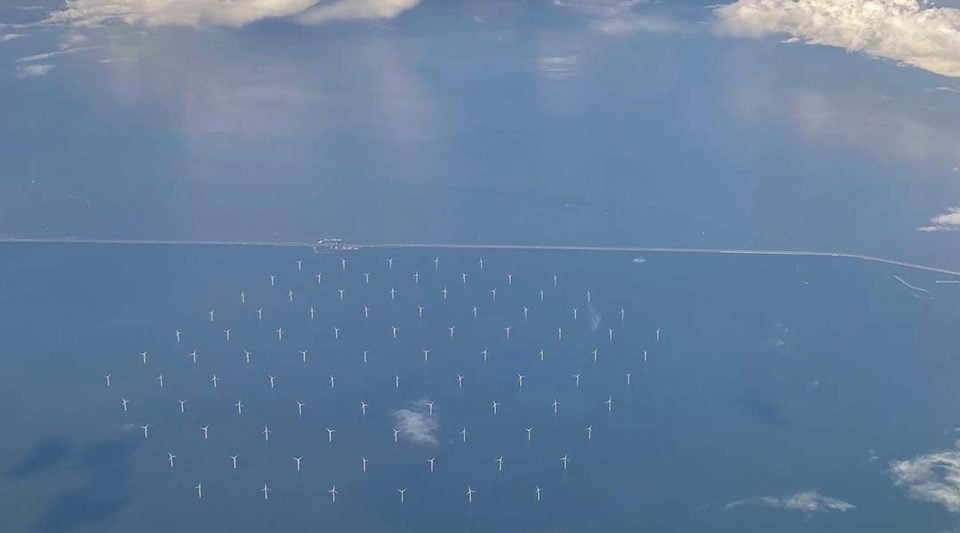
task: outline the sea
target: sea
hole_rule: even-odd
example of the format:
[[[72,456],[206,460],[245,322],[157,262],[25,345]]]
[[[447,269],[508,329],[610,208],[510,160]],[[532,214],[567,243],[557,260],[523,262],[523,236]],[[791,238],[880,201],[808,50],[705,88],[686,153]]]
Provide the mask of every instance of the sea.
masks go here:
[[[850,258],[582,251],[417,248],[314,251],[306,247],[20,243],[0,245],[0,347],[0,509],[4,531],[158,532],[181,531],[627,531],[631,532],[950,531],[959,525],[956,516],[960,393],[960,285],[949,275]]]

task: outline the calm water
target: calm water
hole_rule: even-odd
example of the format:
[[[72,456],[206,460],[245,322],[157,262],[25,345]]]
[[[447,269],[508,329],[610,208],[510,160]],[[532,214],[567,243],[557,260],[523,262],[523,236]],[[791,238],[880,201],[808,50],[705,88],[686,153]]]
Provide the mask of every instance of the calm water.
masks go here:
[[[934,283],[940,276],[845,259],[647,254],[642,263],[623,253],[429,251],[361,251],[317,254],[301,249],[47,245],[5,245],[0,251],[3,357],[1,423],[10,431],[1,442],[0,503],[7,531],[305,530],[326,527],[336,531],[583,531],[801,531],[944,530],[957,524],[945,508],[910,497],[889,472],[890,462],[955,446],[959,285]],[[854,505],[846,510],[786,510],[782,499],[808,491]],[[424,442],[393,433],[398,409],[425,426]],[[891,278],[893,273],[930,292],[912,291]],[[434,401],[432,417],[415,402]],[[464,494],[468,485],[477,491],[471,505]],[[259,492],[265,482],[271,487],[269,502]],[[334,484],[339,492],[335,505],[327,492]],[[571,461],[566,472],[558,459],[566,453]],[[395,488],[408,488],[402,506]],[[434,473],[424,461],[436,456]],[[203,481],[203,499],[193,487]]]

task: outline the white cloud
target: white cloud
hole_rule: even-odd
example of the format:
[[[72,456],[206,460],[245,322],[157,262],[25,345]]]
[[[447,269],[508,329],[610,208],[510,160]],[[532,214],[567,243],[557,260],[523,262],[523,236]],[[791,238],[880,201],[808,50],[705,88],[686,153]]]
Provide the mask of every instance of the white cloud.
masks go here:
[[[681,34],[693,31],[693,27],[688,24],[663,15],[631,15],[631,16],[599,18],[591,22],[591,27],[599,32],[604,34],[618,36],[636,33],[671,34]]]
[[[162,26],[201,26],[205,25],[239,27],[261,20],[271,18],[298,17],[303,23],[319,23],[337,19],[360,19],[391,18],[418,4],[420,0],[233,0],[229,1],[191,0],[68,0],[67,7],[50,13],[45,23],[83,27],[98,26],[114,23],[153,27]]]
[[[930,225],[918,228],[918,231],[925,232],[933,232],[956,231],[960,230],[960,207],[952,207],[945,213],[933,217],[929,220]]]
[[[960,512],[960,451],[943,451],[921,455],[912,459],[892,462],[890,468],[896,485],[905,488],[910,496],[942,505],[951,512]]]
[[[618,17],[629,15],[635,6],[646,3],[646,0],[554,0],[554,5],[598,17]]]
[[[537,58],[537,66],[539,71],[547,80],[560,81],[568,79],[576,75],[579,71],[581,60],[580,55],[572,54],[573,55],[543,56]]]
[[[25,34],[17,33],[10,33],[8,34],[4,34],[0,35],[0,43],[4,43],[8,42],[25,37]]]
[[[598,329],[602,321],[602,317],[601,316],[593,305],[588,305],[589,319],[589,330],[592,332],[596,332]]]
[[[891,59],[945,76],[960,77],[960,9],[945,7],[934,7],[918,0],[738,0],[733,3],[715,9],[722,31],[735,36],[760,37],[770,34],[788,34],[812,44],[840,47],[850,51],[862,52],[875,57]]]
[[[54,69],[54,65],[39,63],[35,64],[16,66],[16,77],[21,79],[44,76],[48,74]]]
[[[799,511],[810,514],[819,512],[836,511],[844,512],[857,508],[853,504],[839,499],[821,495],[817,490],[798,492],[794,494],[780,497],[764,496],[733,501],[725,505],[724,509],[731,509],[743,506],[761,506],[793,511]]]
[[[395,426],[399,431],[401,436],[416,444],[433,445],[438,443],[436,436],[439,424],[436,415],[430,415],[427,404],[427,400],[422,399],[411,404],[411,408],[391,411]]]
[[[362,19],[392,19],[401,13],[418,5],[421,0],[340,0],[328,3],[325,2],[306,12],[298,18],[300,22],[308,24],[318,24],[335,20]]]

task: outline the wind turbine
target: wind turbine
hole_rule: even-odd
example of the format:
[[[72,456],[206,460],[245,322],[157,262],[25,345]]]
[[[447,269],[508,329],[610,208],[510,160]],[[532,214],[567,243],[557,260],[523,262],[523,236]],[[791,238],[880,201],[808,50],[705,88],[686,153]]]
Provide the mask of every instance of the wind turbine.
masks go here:
[[[288,289],[288,300],[291,302],[293,302],[294,297],[294,293],[292,289]]]
[[[330,387],[332,390],[335,386],[335,377],[331,374],[329,377],[328,382],[329,380]]]
[[[264,430],[262,432],[265,438],[265,441],[269,441],[269,435],[273,432],[266,426],[264,426]]]
[[[435,266],[435,270],[438,270],[439,268],[439,257],[435,257],[433,261]]]
[[[129,400],[125,399],[126,398],[121,398],[122,406],[123,411],[126,412],[128,411],[128,406]]]
[[[396,339],[397,338],[397,334],[399,330],[399,327],[395,326],[391,326],[392,331],[392,335],[393,339]]]
[[[144,437],[145,439],[148,438],[148,432],[149,424],[145,424],[140,426],[144,433]]]
[[[214,321],[214,310],[210,310],[209,312],[208,310],[209,321],[212,322]]]
[[[495,301],[496,299],[497,288],[494,288],[490,290],[490,291],[492,295],[492,300]]]
[[[404,502],[404,496],[407,489],[405,488],[400,488],[396,489],[399,494],[400,499],[400,503],[403,504]]]
[[[346,269],[347,261],[345,258],[341,258],[342,271]]]
[[[394,427],[393,429],[392,427],[393,432],[393,436],[395,444],[398,442],[398,438],[400,431],[398,428]]]
[[[363,363],[367,363],[369,350],[363,350],[362,355],[362,357]]]
[[[256,310],[257,317],[258,315],[258,320],[261,320],[262,322],[262,315],[263,311],[262,307],[261,307]]]
[[[300,417],[302,417],[303,408],[305,405],[305,403],[298,400],[298,401],[295,402],[297,403],[298,415]]]
[[[449,333],[449,337],[451,340],[454,336],[455,326],[449,326],[448,329]]]
[[[230,340],[231,330],[232,329],[225,329],[224,332],[225,336],[225,340],[228,341]]]
[[[612,411],[612,406],[613,402],[612,397],[611,395],[604,403],[606,403],[608,408],[608,411]]]
[[[185,409],[185,403],[187,403],[187,401],[185,400],[178,400],[178,401],[180,405],[180,409],[181,413],[184,413]]]
[[[340,328],[338,327],[333,327],[333,328],[335,335],[335,340],[339,340],[340,336]]]
[[[364,273],[364,276],[365,284],[369,284],[369,279],[370,273]]]
[[[395,300],[396,293],[397,291],[392,287],[391,286],[389,293],[391,297],[391,300]]]
[[[302,361],[305,365],[307,359],[308,351],[306,350],[302,350],[298,352],[301,354],[302,358]]]
[[[200,428],[203,432],[204,436],[204,440],[208,440],[208,436],[209,424],[206,425]]]
[[[592,430],[592,425],[590,425],[583,429],[586,431],[588,440],[592,440],[592,434],[593,428]]]
[[[414,277],[415,284],[419,284],[420,276],[419,271],[415,271],[413,275]]]
[[[310,306],[308,312],[311,320],[315,318],[315,308],[312,306]]]
[[[233,469],[237,469],[237,462],[239,455],[234,455],[229,457],[232,459],[232,463]]]
[[[503,328],[505,332],[505,336],[508,341],[510,338],[511,329],[513,329],[509,326]]]
[[[579,372],[573,375],[573,376],[575,379],[576,386],[579,390],[580,385],[580,381],[581,373]]]
[[[238,415],[242,414],[242,410],[243,404],[242,400],[238,400],[235,405],[236,409],[237,407]]]
[[[467,431],[465,427],[463,427],[463,428],[459,433],[462,437],[463,442],[465,443],[466,441],[467,435]]]
[[[425,308],[419,304],[416,306],[418,310],[418,318],[422,318],[423,316],[423,311]]]
[[[367,464],[368,460],[364,457],[361,457],[362,465],[362,472],[365,473],[366,473],[367,469]]]
[[[393,263],[393,258],[387,258],[386,262],[387,260],[388,269],[392,269]]]
[[[297,260],[296,263],[297,263],[297,267],[298,271],[302,271],[302,260]]]
[[[481,352],[483,359],[484,362],[487,362],[488,352],[487,348],[485,346],[484,348]]]
[[[144,352],[140,352],[143,364],[146,364],[148,352],[146,351],[142,351]]]
[[[523,385],[523,380],[525,376],[525,375],[518,373],[517,372],[519,388],[522,389]]]
[[[424,358],[424,362],[428,362],[428,356],[430,352],[430,350],[428,349],[422,349],[422,351]]]
[[[433,410],[434,402],[432,401],[429,401],[425,402],[428,408],[428,415],[433,415]]]
[[[344,297],[345,289],[340,288],[338,289],[337,289],[339,296],[339,300],[344,300]]]
[[[448,294],[448,290],[446,286],[444,286],[441,292],[443,297],[444,302],[447,298]]]
[[[265,502],[267,499],[268,501],[268,495],[271,490],[265,482],[264,485],[261,491],[263,493]]]
[[[269,277],[271,287],[275,286],[275,275],[270,274]]]
[[[529,428],[524,428],[527,433],[528,438],[528,442],[532,440],[532,432],[534,428],[532,427],[527,427]]]
[[[467,279],[467,273],[463,273],[462,271],[461,275],[462,279],[462,284],[464,284],[465,286]]]
[[[276,332],[278,336],[278,341],[282,341],[283,335],[283,328],[281,327],[277,329]]]
[[[362,416],[364,416],[366,415],[366,411],[368,406],[365,402],[361,400],[360,403],[360,405]]]
[[[536,498],[538,502],[541,501],[541,487],[538,485],[537,484],[535,488]]]
[[[156,378],[159,384],[159,388],[163,388],[163,375],[161,372]]]
[[[318,286],[320,284],[321,284],[322,277],[322,273],[317,273],[316,276]]]
[[[466,494],[468,499],[468,503],[472,503],[472,499],[473,495],[476,491],[475,491],[469,486],[467,486]]]
[[[189,355],[191,356],[193,363],[196,363],[197,361],[198,356],[197,351],[195,348],[193,351],[191,351]]]
[[[328,442],[332,444],[333,434],[335,433],[335,429],[328,428],[324,428],[328,433]]]
[[[198,498],[198,499],[202,499],[202,482],[198,482],[198,485],[193,488],[197,490]]]
[[[291,459],[295,462],[296,468],[298,472],[301,470],[301,466],[302,456],[297,456],[299,457],[294,457]]]
[[[492,403],[493,413],[496,415],[498,411],[498,407],[500,404],[496,401],[492,401]]]
[[[462,389],[462,383],[464,378],[465,377],[458,373],[455,375],[457,376],[458,384],[458,388]]]
[[[106,386],[109,387],[111,386],[111,375],[113,375],[109,373],[105,375]]]
[[[170,468],[174,468],[174,459],[177,457],[172,452],[168,452],[168,458],[170,466]]]
[[[563,456],[559,459],[563,464],[563,469],[567,471],[567,466],[569,461],[568,456],[565,452],[565,455]]]
[[[270,375],[268,375],[270,386],[271,389],[275,388],[275,384],[276,376]]]
[[[327,491],[327,492],[331,494],[333,504],[334,502],[335,504],[338,492],[335,485],[333,485],[331,489]]]
[[[240,295],[241,303],[244,304],[246,303],[245,293],[241,291]]]
[[[554,399],[552,404],[554,413],[555,414],[559,413],[558,412],[558,404],[559,404],[558,400]]]
[[[180,330],[176,330],[174,331],[176,338],[176,342],[181,342],[181,339],[182,333]]]
[[[435,464],[435,457],[432,457],[424,461],[429,464],[429,470],[431,473],[434,472]]]

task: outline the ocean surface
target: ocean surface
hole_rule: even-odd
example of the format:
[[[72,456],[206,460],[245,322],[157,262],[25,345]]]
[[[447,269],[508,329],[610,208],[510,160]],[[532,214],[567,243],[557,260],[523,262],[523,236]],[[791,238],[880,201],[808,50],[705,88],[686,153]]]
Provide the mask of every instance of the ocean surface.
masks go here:
[[[960,286],[943,275],[844,258],[473,250],[366,250],[316,253],[300,248],[4,244],[0,249],[2,359],[0,417],[0,510],[6,531],[585,531],[944,531],[958,526],[947,498],[931,502],[929,487],[957,488],[935,475],[952,467],[958,423]],[[933,470],[924,473],[922,460],[939,451]]]

